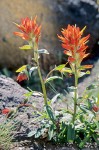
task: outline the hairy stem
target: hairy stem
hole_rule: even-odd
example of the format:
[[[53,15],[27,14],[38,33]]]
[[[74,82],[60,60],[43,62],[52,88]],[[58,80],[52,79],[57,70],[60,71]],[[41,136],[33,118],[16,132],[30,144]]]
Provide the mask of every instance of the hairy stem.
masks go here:
[[[74,101],[74,109],[73,120],[73,124],[75,121],[76,114],[77,106],[77,97],[78,85],[78,80],[77,67],[75,65],[75,88]]]
[[[47,97],[46,90],[43,78],[42,77],[40,67],[38,62],[37,61],[38,71],[39,76],[41,83],[42,89],[44,98],[44,102],[46,106],[47,104]]]
[[[34,57],[37,64],[39,77],[41,82],[42,90],[44,98],[44,104],[47,105],[47,96],[45,84],[41,74],[41,71],[38,58],[39,57],[38,52],[38,45],[36,44],[34,44]]]

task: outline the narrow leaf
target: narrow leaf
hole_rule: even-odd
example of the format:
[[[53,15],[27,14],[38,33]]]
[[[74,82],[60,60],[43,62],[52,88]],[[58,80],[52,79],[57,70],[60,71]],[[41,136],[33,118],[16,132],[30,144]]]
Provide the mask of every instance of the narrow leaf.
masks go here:
[[[54,131],[54,125],[52,124],[49,129],[48,133],[49,139],[50,141],[53,137],[55,132]]]
[[[96,104],[99,105],[99,99],[98,97]]]
[[[58,97],[60,96],[60,93],[56,94],[52,99],[51,102],[52,104],[56,102]]]
[[[33,93],[34,92],[28,92],[23,95],[26,97],[31,97]]]
[[[52,121],[53,123],[55,121],[55,117],[50,106],[47,105],[46,108],[48,115]]]
[[[47,83],[51,81],[56,79],[60,79],[63,80],[63,78],[58,76],[51,76],[53,77],[49,77],[49,78],[45,80],[45,83]]]
[[[69,86],[71,87],[68,87],[69,90],[74,91],[78,88],[74,86]]]
[[[46,130],[46,128],[39,128],[36,133],[35,136],[35,138],[38,138],[43,135]]]
[[[38,52],[39,54],[44,53],[45,54],[49,54],[49,52],[45,49],[42,49],[38,50]]]
[[[31,46],[29,45],[25,45],[21,47],[18,47],[22,50],[30,50],[31,48]]]
[[[72,124],[70,124],[68,125],[67,134],[67,141],[69,142],[73,142],[75,137],[75,132],[74,128]]]
[[[80,148],[83,148],[86,143],[90,137],[89,133],[79,145]]]
[[[86,71],[86,74],[90,74],[90,71]]]
[[[31,75],[33,72],[33,71],[37,69],[39,67],[32,67],[29,71],[30,77]]]
[[[60,71],[64,68],[66,64],[63,64],[58,66],[54,69]]]
[[[95,134],[93,134],[93,137],[97,144],[99,145],[99,141],[98,138],[99,136]]]
[[[94,84],[92,84],[88,86],[86,90],[92,90],[96,89],[96,85]]]
[[[86,114],[87,113],[89,113],[89,108],[85,105],[82,104],[79,106],[82,111]]]
[[[68,73],[72,73],[72,70],[69,68],[66,67],[62,69],[61,72],[63,73],[67,72]]]
[[[30,131],[27,136],[27,137],[31,137],[35,135],[37,131],[35,129],[34,131]]]
[[[16,72],[20,72],[24,71],[27,67],[27,65],[24,65],[17,70],[16,71]]]
[[[90,74],[90,71],[85,71],[87,72],[80,72],[79,78],[80,77],[82,77],[87,74]]]

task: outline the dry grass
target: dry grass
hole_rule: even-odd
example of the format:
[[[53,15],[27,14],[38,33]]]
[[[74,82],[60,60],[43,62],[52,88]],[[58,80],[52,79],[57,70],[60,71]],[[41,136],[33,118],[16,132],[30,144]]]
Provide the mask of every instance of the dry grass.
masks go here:
[[[12,131],[12,127],[11,122],[7,122],[5,123],[1,123],[0,126],[0,150],[9,150],[11,145],[12,137],[11,133]]]

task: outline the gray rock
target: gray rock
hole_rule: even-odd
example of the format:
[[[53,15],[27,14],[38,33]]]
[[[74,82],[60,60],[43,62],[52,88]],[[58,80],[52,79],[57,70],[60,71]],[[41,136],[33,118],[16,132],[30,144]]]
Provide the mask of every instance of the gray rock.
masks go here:
[[[68,0],[60,1],[62,0],[57,0],[58,4],[58,8],[59,12],[58,14],[59,20],[60,21],[62,26],[64,27],[68,25],[68,24],[75,25],[75,24],[81,28],[84,28],[82,27],[87,26],[86,34],[91,34],[90,43],[91,49],[99,37],[99,14],[98,9],[99,7],[95,1],[91,0]]]
[[[83,82],[79,83],[78,87],[79,91],[79,95],[82,95],[86,88],[93,83],[95,82],[93,81],[97,81],[99,78],[99,71],[98,73],[99,67],[99,59],[94,65],[92,70],[90,76],[89,76],[86,78],[84,78]]]
[[[10,104],[8,103],[13,103],[14,105],[15,106],[22,102],[23,102],[23,101],[25,98],[24,94],[28,91],[24,89],[20,86],[20,85],[13,81],[15,80],[12,79],[1,75],[0,78],[0,100],[3,105],[5,102],[5,106],[7,106]]]
[[[29,91],[23,88],[16,82],[12,79],[3,75],[0,75],[0,101],[1,105],[4,105],[5,103],[5,107],[8,106],[12,107],[13,105],[16,106],[19,104],[23,103],[26,98],[24,95],[25,94],[28,92],[29,92]],[[32,96],[29,101],[31,102],[29,103],[31,103],[37,99],[38,99],[38,96]],[[40,101],[42,99],[41,97]]]
[[[0,16],[1,20],[0,25],[0,56],[0,63],[1,67],[6,67],[11,69],[14,70],[22,65],[27,63],[29,61],[33,54],[31,51],[20,51],[18,47],[26,43],[21,39],[19,37],[15,37],[12,32],[17,31],[15,25],[11,22],[15,22],[20,23],[20,18],[27,17],[25,16],[33,17],[37,14],[39,22],[40,23],[42,24],[42,31],[40,43],[40,48],[44,48],[49,50],[50,55],[42,55],[41,61],[42,67],[45,71],[45,69],[50,69],[51,65],[58,64],[65,59],[61,56],[63,55],[59,41],[57,37],[57,33],[60,33],[61,27],[67,27],[68,24],[76,24],[81,28],[82,28],[86,25],[87,27],[86,34],[90,33],[91,35],[91,40],[90,45],[92,48],[99,38],[99,17],[98,6],[95,1],[91,0],[56,0],[55,1],[51,0],[36,0],[38,1],[32,0],[20,0],[22,1],[13,0],[10,4],[10,0],[5,0],[0,2]]]
[[[23,95],[28,92],[30,92],[20,86],[19,84],[12,79],[4,76],[2,74],[0,77],[0,109],[2,110],[4,108],[8,108],[12,110],[16,110],[16,108],[21,104],[25,102],[23,101],[27,98]],[[19,108],[15,118],[16,121],[19,122],[19,126],[17,127],[19,131],[18,130],[18,135],[21,135],[18,137],[24,138],[29,131],[33,129],[33,128],[37,126],[38,125],[35,125],[33,121],[33,117],[32,112],[33,114],[34,108],[33,109],[32,104],[36,103],[35,104],[36,109],[40,111],[42,109],[43,105],[43,98],[41,96],[35,95],[34,97],[34,95],[29,98],[27,103],[31,106],[29,107],[21,107]],[[0,117],[0,123],[6,120],[6,115],[3,115],[1,112]]]

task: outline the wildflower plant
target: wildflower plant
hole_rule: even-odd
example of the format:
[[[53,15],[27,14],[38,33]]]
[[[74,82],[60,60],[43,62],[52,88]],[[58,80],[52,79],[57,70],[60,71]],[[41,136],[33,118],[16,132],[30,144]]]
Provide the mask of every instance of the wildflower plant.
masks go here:
[[[64,49],[64,54],[68,56],[68,59],[66,64],[62,64],[56,67],[48,73],[48,74],[45,79],[43,79],[39,62],[40,55],[41,53],[48,54],[49,54],[47,50],[38,48],[39,41],[41,34],[41,26],[38,25],[36,21],[37,17],[36,16],[33,20],[31,17],[31,19],[27,17],[21,20],[21,24],[19,25],[15,23],[15,24],[20,31],[21,32],[14,32],[14,34],[21,37],[22,39],[27,41],[28,45],[25,45],[19,48],[22,50],[28,50],[32,49],[33,51],[33,56],[35,56],[31,59],[34,61],[34,66],[24,65],[15,72],[19,72],[17,79],[19,82],[23,80],[29,80],[29,77],[34,70],[37,69],[41,83],[42,89],[42,93],[39,92],[40,95],[43,96],[44,100],[44,108],[41,112],[37,111],[36,114],[34,121],[40,121],[40,127],[36,130],[31,131],[28,135],[28,137],[34,136],[36,138],[40,137],[49,139],[59,143],[76,143],[81,148],[87,143],[85,142],[90,142],[95,141],[98,145],[99,143],[99,122],[96,118],[99,111],[99,94],[97,94],[98,89],[98,83],[97,86],[95,82],[95,84],[88,87],[82,95],[80,98],[78,95],[78,82],[79,78],[86,74],[90,73],[89,69],[93,67],[92,65],[83,65],[81,64],[84,58],[86,58],[89,54],[90,53],[86,53],[88,47],[87,45],[90,35],[83,37],[83,33],[86,28],[85,26],[81,31],[80,28],[75,25],[75,26],[68,25],[68,27],[64,29],[62,29],[62,35],[58,35],[58,38],[61,40],[63,49]],[[59,93],[53,97],[50,101],[47,96],[46,85],[48,83],[55,79],[64,79],[62,78],[66,73],[72,74],[74,77],[75,82],[74,86],[68,88],[72,90],[73,96],[71,97],[73,105],[72,109],[68,108],[62,109],[61,106],[59,111],[53,109],[53,102],[54,100],[55,102],[58,97],[62,100],[63,98],[61,94]],[[53,71],[59,71],[62,75],[62,77],[59,76],[51,76],[51,75]],[[97,91],[95,97],[92,92],[93,90]],[[25,95],[30,96],[31,96],[31,92]],[[66,67],[68,63],[70,67]]]
[[[59,36],[58,34],[58,38],[62,41],[62,47],[65,49],[64,52],[68,57],[69,55],[68,60],[68,62],[70,66],[70,70],[73,75],[74,73],[75,79],[75,87],[74,104],[74,108],[73,123],[75,120],[77,104],[77,92],[78,84],[78,80],[82,75],[84,72],[81,71],[87,69],[92,68],[92,65],[81,65],[82,60],[90,54],[86,53],[86,49],[89,47],[85,45],[87,44],[87,43],[90,36],[90,35],[87,36],[82,38],[82,35],[85,29],[85,26],[80,32],[80,28],[75,26],[72,26],[68,25],[67,29],[63,29],[62,32],[63,36]]]
[[[39,57],[39,53],[43,53],[43,52],[48,54],[49,53],[45,51],[47,50],[42,51],[44,50],[38,50],[38,44],[41,32],[40,33],[41,27],[42,26],[39,26],[36,22],[36,18],[38,17],[36,17],[33,19],[31,19],[27,17],[28,18],[22,19],[22,20],[20,25],[16,24],[17,26],[22,32],[14,32],[15,35],[20,36],[20,37],[28,42],[28,45],[23,45],[25,46],[20,47],[20,49],[29,50],[29,49],[33,49],[34,58],[33,59],[35,62],[37,66],[36,67],[38,70],[38,72],[42,86],[42,88],[44,96],[44,101],[46,105],[47,103],[47,98],[46,91],[43,79],[42,80],[41,70],[40,72]],[[23,80],[28,78],[28,75],[24,73],[27,73],[23,71],[27,69],[27,66],[23,66],[23,67],[17,70],[16,72],[21,72],[20,75],[21,76],[18,76],[17,80]]]

